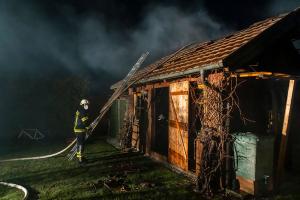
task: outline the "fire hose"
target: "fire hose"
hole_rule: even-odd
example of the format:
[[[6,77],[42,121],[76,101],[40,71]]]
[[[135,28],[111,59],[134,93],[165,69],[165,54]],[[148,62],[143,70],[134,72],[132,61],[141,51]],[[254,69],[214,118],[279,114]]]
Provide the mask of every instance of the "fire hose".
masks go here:
[[[146,52],[140,58],[130,71],[122,82],[122,84],[114,93],[108,101],[102,108],[100,112],[100,115],[90,124],[88,132],[89,133],[91,134],[97,125],[101,120],[102,118],[109,109],[114,101],[131,85],[127,83],[130,80],[136,72],[149,54],[150,53]],[[15,161],[34,160],[44,159],[54,157],[63,153],[73,146],[73,147],[72,151],[67,156],[71,155],[68,160],[72,160],[76,152],[77,145],[74,143],[76,143],[76,139],[74,139],[69,145],[60,151],[52,154],[40,156],[30,157],[16,158],[10,159],[0,160],[0,163],[7,162]],[[26,200],[28,196],[28,192],[26,188],[20,185],[14,184],[12,183],[0,182],[0,184],[7,186],[16,188],[23,191],[24,195],[23,200]],[[87,139],[88,137],[84,138]]]
[[[103,117],[109,109],[115,100],[127,90],[132,85],[151,73],[155,70],[160,67],[165,63],[176,56],[179,53],[192,44],[189,44],[181,48],[172,54],[162,59],[160,62],[156,63],[150,67],[146,70],[143,70],[140,74],[136,74],[141,65],[149,54],[149,52],[144,53],[135,64],[131,70],[123,80],[121,84],[116,90],[107,102],[102,108],[97,118],[90,124],[89,128],[88,133],[85,139],[88,139],[89,135],[91,135],[94,130]],[[34,160],[44,159],[54,157],[63,153],[73,146],[72,150],[70,152],[67,156],[70,160],[72,160],[76,153],[76,147],[77,149],[76,140],[75,138],[69,145],[60,151],[52,154],[40,156],[31,157],[17,158],[10,159],[0,160],[0,163],[13,161]]]
[[[139,68],[148,55],[149,53],[147,52],[143,54],[127,75],[123,81],[122,85],[118,88],[103,107],[100,112],[100,115],[91,123],[89,133],[93,131],[104,115],[109,109],[115,99],[117,99],[124,91],[124,85],[126,85],[128,81],[135,73]],[[69,145],[60,151],[52,154],[47,155],[30,157],[16,158],[10,159],[0,160],[0,163],[14,161],[34,160],[44,159],[54,157],[63,153],[73,146],[74,145],[73,150],[75,149],[76,151],[76,145],[73,144],[77,143],[75,138]]]
[[[141,65],[149,54],[149,52],[147,52],[143,54],[142,55],[130,71],[127,75],[122,81],[120,86],[118,87],[110,98],[100,111],[100,113],[96,119],[90,124],[86,135],[85,140],[87,140],[103,117],[107,112],[110,108],[115,100],[127,90],[132,84],[136,82],[136,80],[134,78],[135,73],[137,72]],[[74,145],[72,149],[68,155],[67,156],[69,160],[72,160],[74,157],[76,153],[77,145]]]
[[[0,185],[9,186],[7,187],[17,188],[17,189],[22,191],[24,195],[23,196],[23,200],[26,200],[28,197],[28,192],[26,188],[20,185],[12,183],[0,182]]]
[[[128,88],[143,78],[151,73],[156,69],[160,67],[165,63],[176,56],[180,52],[190,45],[190,44],[178,50],[174,53],[164,58],[159,62],[151,66],[147,70],[143,70],[140,74],[136,74],[141,65],[149,54],[149,52],[144,53],[133,67],[131,70],[123,80],[120,86],[116,90],[105,105],[102,108],[99,115],[90,125],[85,139],[87,140],[103,117],[107,112],[110,108],[115,100],[121,96]],[[76,149],[77,147],[75,138],[69,145],[60,151],[52,154],[40,156],[30,157],[16,158],[10,159],[0,160],[0,163],[15,161],[34,160],[44,159],[54,157],[63,153],[73,146],[72,150],[70,152],[67,156],[71,161],[76,153]],[[18,188],[24,192],[24,200],[27,199],[28,193],[27,189],[22,186],[10,183],[0,182],[0,184],[12,187]]]
[[[69,148],[75,144],[76,140],[73,140],[69,145],[60,151],[52,154],[40,156],[30,157],[17,158],[9,159],[0,160],[0,163],[13,161],[17,161],[32,160],[36,160],[49,158],[54,157],[63,153],[69,149]]]
[[[119,86],[111,97],[101,110],[99,115],[90,125],[86,135],[85,140],[89,139],[88,138],[92,133],[95,128],[112,105],[115,100],[122,94],[131,86],[143,78],[147,75],[148,75],[168,61],[172,58],[174,58],[176,55],[187,47],[191,45],[192,44],[189,44],[176,51],[176,52],[166,57],[159,62],[151,66],[147,69],[142,71],[141,73],[136,76],[135,75],[137,71],[143,62],[146,58],[148,56],[149,52],[144,53],[133,67],[131,70],[123,80],[120,86]],[[75,157],[76,153],[77,145],[74,145],[74,146],[70,152],[67,156],[69,160],[71,160]]]

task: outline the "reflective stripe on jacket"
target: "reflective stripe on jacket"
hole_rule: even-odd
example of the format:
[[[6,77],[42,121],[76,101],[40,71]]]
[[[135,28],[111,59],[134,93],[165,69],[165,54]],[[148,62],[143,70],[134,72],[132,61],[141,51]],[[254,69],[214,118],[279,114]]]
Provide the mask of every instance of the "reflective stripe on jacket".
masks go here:
[[[74,128],[74,132],[77,133],[81,133],[86,131],[88,125],[87,124],[88,117],[86,111],[83,109],[78,109],[76,112],[75,117]]]

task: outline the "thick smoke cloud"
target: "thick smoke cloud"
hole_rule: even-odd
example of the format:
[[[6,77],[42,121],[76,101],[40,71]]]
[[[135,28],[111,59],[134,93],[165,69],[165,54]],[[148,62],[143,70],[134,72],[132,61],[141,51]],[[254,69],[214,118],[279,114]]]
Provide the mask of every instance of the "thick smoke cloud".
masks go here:
[[[67,116],[74,107],[74,100],[78,101],[79,93],[84,93],[85,83],[82,77],[77,76],[79,70],[84,72],[84,65],[77,59],[76,46],[76,34],[74,27],[66,22],[59,23],[58,19],[48,16],[40,5],[29,1],[3,0],[0,3],[0,76],[1,80],[0,89],[1,93],[0,104],[0,142],[3,142],[3,137],[8,138],[15,138],[21,129],[26,128],[38,128],[44,131],[58,134],[70,127],[72,116]],[[76,82],[79,86],[75,86]]]
[[[215,38],[229,32],[229,29],[210,18],[205,11],[201,11],[187,15],[183,13],[175,7],[157,7],[148,11],[141,23],[133,31],[119,30],[107,30],[103,21],[99,20],[95,17],[91,16],[82,19],[79,34],[79,48],[80,54],[87,65],[94,69],[101,68],[117,74],[123,74],[129,69],[128,67],[142,52],[149,51],[151,55],[150,59],[153,60],[191,42],[198,42]]]
[[[46,0],[42,1],[36,0],[0,0],[0,76],[1,80],[0,89],[3,95],[0,100],[0,136],[17,134],[20,128],[35,127],[55,132],[64,127],[63,135],[70,134],[75,106],[81,96],[94,96],[94,112],[98,111],[102,100],[108,99],[109,85],[123,77],[141,54],[146,51],[151,51],[147,64],[189,43],[215,39],[240,28],[243,21],[250,18],[244,25],[247,25],[264,17],[298,6],[296,0],[290,1],[276,0],[272,2],[268,0],[262,1],[260,9],[256,9],[253,1],[248,0],[249,12],[245,8],[240,11],[238,1],[234,0],[232,5],[226,3],[221,4],[208,1],[193,1],[189,4],[185,1],[155,1],[141,3],[137,0],[130,3],[115,0],[109,1],[78,1],[68,0],[62,1]],[[233,22],[233,18],[238,21],[237,25]]]
[[[0,117],[0,136],[8,136],[15,137],[22,128],[39,128],[54,134],[70,135],[72,128],[73,113],[78,100],[82,94],[93,95],[97,101],[94,103],[94,108],[99,110],[100,105],[95,105],[108,97],[109,86],[126,74],[130,67],[143,52],[150,51],[151,55],[148,63],[188,43],[216,38],[231,30],[213,20],[204,10],[187,14],[175,6],[152,6],[144,10],[143,18],[130,28],[120,28],[110,25],[110,21],[100,13],[90,12],[83,14],[78,14],[73,6],[68,5],[57,7],[49,7],[39,1],[33,1],[2,0],[0,4],[0,74],[2,81],[0,88],[6,95],[0,99],[1,112]]]
[[[11,1],[0,1],[0,58],[2,69],[4,68],[12,70],[31,69],[47,70],[46,66],[48,67],[52,65],[60,65],[66,67],[76,66],[76,59],[74,59],[73,50],[75,46],[73,45],[71,32],[65,32],[64,27],[55,25],[56,21],[46,16],[43,12],[37,5],[23,1],[17,1],[13,0]],[[48,63],[43,61],[50,61],[53,63]]]

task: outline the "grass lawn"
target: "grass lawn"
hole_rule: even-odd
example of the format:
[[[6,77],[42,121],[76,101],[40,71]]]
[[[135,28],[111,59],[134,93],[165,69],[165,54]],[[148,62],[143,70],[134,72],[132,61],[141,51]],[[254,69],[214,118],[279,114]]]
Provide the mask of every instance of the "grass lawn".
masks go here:
[[[88,162],[85,167],[80,167],[76,161],[68,161],[64,155],[57,157],[43,160],[23,161],[0,163],[0,181],[9,182],[19,184],[27,188],[30,194],[29,199],[40,199],[44,200],[65,199],[70,199],[74,200],[79,199],[93,200],[104,199],[182,199],[205,199],[193,191],[194,185],[186,178],[169,170],[161,164],[155,162],[139,153],[123,153],[117,150],[102,139],[98,139],[92,138],[86,148],[86,154],[88,158]],[[52,153],[64,147],[64,144],[55,144],[37,143],[33,145],[15,145],[18,147],[11,147],[5,151],[0,152],[0,159],[39,155]],[[282,188],[283,192],[279,195],[268,198],[262,198],[265,200],[291,200],[300,199],[299,179],[295,177],[296,181],[294,181],[290,184],[286,184],[286,188]],[[23,193],[17,189],[0,186],[0,199],[7,200],[22,199]],[[111,190],[104,185],[109,179],[121,181],[127,188],[115,187],[111,187]],[[213,199],[223,199],[220,196]]]
[[[64,155],[62,156],[43,160],[23,161],[4,163],[0,163],[0,180],[18,184],[25,186],[29,191],[30,195],[30,199],[90,199],[186,199],[199,199],[199,195],[193,192],[193,184],[186,178],[173,172],[161,165],[138,153],[121,153],[102,139],[98,139],[87,145],[86,154],[89,160],[85,167],[81,167],[74,161],[68,161]],[[34,155],[42,155],[63,147],[55,145],[45,145],[37,144],[37,147],[27,148],[21,147],[25,149],[22,153],[11,151],[4,156],[0,155],[1,159],[12,157]],[[126,191],[122,191],[118,188],[111,191],[103,185],[103,181],[114,175],[120,175],[127,186]],[[7,188],[0,186],[0,199],[21,199],[22,192]]]
[[[22,199],[23,195],[24,194],[20,191],[16,189],[0,185],[0,199],[3,200],[7,200]]]

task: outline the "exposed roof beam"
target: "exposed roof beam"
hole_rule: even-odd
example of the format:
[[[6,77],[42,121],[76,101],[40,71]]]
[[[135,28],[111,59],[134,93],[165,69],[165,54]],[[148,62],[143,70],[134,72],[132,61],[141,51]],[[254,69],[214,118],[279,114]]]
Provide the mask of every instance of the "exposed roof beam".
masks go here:
[[[139,83],[151,82],[156,81],[170,79],[183,77],[185,76],[194,74],[199,73],[200,75],[201,71],[204,71],[211,70],[221,68],[223,67],[223,63],[221,59],[221,61],[215,63],[207,64],[209,65],[197,66],[196,67],[183,71],[175,72],[167,74],[164,74],[148,78],[145,78],[138,82]]]

